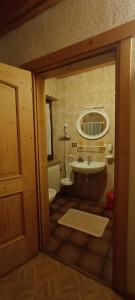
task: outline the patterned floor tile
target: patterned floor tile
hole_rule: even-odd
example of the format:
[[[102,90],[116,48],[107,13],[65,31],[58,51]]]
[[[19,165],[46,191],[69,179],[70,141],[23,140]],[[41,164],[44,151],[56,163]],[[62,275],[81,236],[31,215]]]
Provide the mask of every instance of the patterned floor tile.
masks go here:
[[[112,240],[113,228],[112,211],[106,210],[105,204],[101,202],[95,202],[73,197],[64,197],[59,195],[59,198],[56,198],[50,206],[50,215],[52,232],[51,234],[49,243],[46,248],[47,253],[61,261],[65,262],[68,265],[72,265],[74,268],[83,272],[89,276],[93,276],[103,280],[110,284],[112,276],[111,266],[107,266],[102,276],[102,272],[106,258],[110,259],[109,260],[110,264],[112,264],[112,260],[111,253],[109,255],[109,248],[111,248]],[[85,211],[99,215],[104,215],[111,218],[101,238],[97,238],[80,231],[69,228],[70,227],[63,226],[57,223],[58,219],[70,208],[75,208],[80,210]]]
[[[79,259],[80,255],[81,255],[81,251],[80,248],[77,247],[72,245],[73,244],[67,243],[63,244],[63,245],[57,253],[57,256],[62,259],[66,261],[68,261],[68,263],[76,264]]]
[[[100,276],[104,260],[104,257],[103,257],[99,255],[95,255],[97,254],[87,251],[85,251],[81,256],[78,263],[78,266],[94,275],[95,276],[101,277]]]

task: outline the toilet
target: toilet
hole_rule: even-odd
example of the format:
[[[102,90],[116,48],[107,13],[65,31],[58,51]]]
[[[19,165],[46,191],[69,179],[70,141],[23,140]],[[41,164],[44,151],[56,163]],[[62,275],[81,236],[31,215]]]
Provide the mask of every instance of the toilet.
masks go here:
[[[50,203],[54,200],[56,195],[60,190],[60,164],[58,163],[54,163],[56,164],[49,165],[48,168],[48,184],[49,190],[48,188],[49,199],[49,203]]]
[[[48,189],[49,199],[49,203],[50,203],[55,199],[56,193],[57,193],[55,189],[50,188]]]

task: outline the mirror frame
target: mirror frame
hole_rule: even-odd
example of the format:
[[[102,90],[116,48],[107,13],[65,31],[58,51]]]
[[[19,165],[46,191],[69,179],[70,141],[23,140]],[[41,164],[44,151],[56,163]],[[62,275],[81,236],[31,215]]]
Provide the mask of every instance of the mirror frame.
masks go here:
[[[95,140],[100,138],[104,136],[105,136],[108,131],[110,127],[110,120],[108,114],[104,111],[94,108],[96,109],[90,109],[82,113],[78,119],[77,118],[76,126],[77,130],[80,135],[86,139]],[[102,132],[98,134],[93,136],[94,135],[89,135],[83,132],[80,125],[82,118],[88,114],[89,113],[95,113],[95,112],[101,115],[105,118],[106,122],[106,127]]]

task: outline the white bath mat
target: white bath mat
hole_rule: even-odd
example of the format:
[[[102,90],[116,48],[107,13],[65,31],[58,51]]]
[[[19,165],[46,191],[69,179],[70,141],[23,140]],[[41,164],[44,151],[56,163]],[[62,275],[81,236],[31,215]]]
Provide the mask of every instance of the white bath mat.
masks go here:
[[[56,222],[58,223],[65,226],[84,232],[97,237],[101,237],[103,235],[105,228],[107,225],[109,221],[109,219],[108,218],[93,214],[86,212],[81,211],[76,209],[70,209]]]

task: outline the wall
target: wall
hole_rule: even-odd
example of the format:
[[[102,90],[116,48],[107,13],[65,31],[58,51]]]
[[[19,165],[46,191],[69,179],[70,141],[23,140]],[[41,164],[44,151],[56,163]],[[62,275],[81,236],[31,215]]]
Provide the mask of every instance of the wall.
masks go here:
[[[38,57],[54,51],[90,37],[127,22],[130,20],[135,19],[135,0],[66,0],[62,0],[59,4],[33,19],[0,39],[0,61],[10,64],[16,65],[16,66]],[[135,106],[134,102],[135,92],[134,84],[135,78],[135,63],[132,63],[132,70],[131,100],[130,109],[131,123],[130,140],[130,170],[129,179],[130,183],[129,202],[128,241],[128,291],[135,294],[135,286],[134,282],[135,274],[135,241],[133,240],[135,224],[135,200],[134,202],[135,189],[134,180],[135,176],[134,172],[135,168],[134,152],[135,146],[134,131],[135,133],[135,121],[134,117],[135,113]]]
[[[29,21],[10,33],[0,39],[0,61],[10,64],[19,65],[33,59],[52,52],[100,33],[110,29],[135,18],[135,0],[68,0],[64,0],[53,7]]]
[[[63,129],[66,122],[68,125],[68,132],[70,136],[71,140],[66,142],[66,158],[69,154],[73,154],[75,160],[81,155],[85,160],[90,154],[93,161],[105,161],[105,152],[103,152],[101,148],[97,150],[89,153],[84,152],[78,153],[76,147],[72,147],[72,143],[75,143],[88,146],[93,145],[102,145],[112,143],[114,150],[115,114],[115,65],[111,65],[93,70],[92,71],[80,73],[76,75],[60,79],[51,78],[45,81],[45,90],[46,94],[58,98],[58,101],[54,101],[52,104],[53,130],[54,155],[54,159],[55,159],[61,162],[61,177],[65,177],[64,168],[64,142],[58,139],[63,136],[64,132]],[[76,122],[80,114],[95,106],[99,107],[104,106],[104,111],[108,114],[110,121],[110,128],[107,134],[103,137],[98,140],[89,141],[83,138],[79,135],[76,129]],[[114,164],[107,164],[107,184],[105,192],[109,191],[114,190]],[[102,198],[105,199],[105,194]]]

